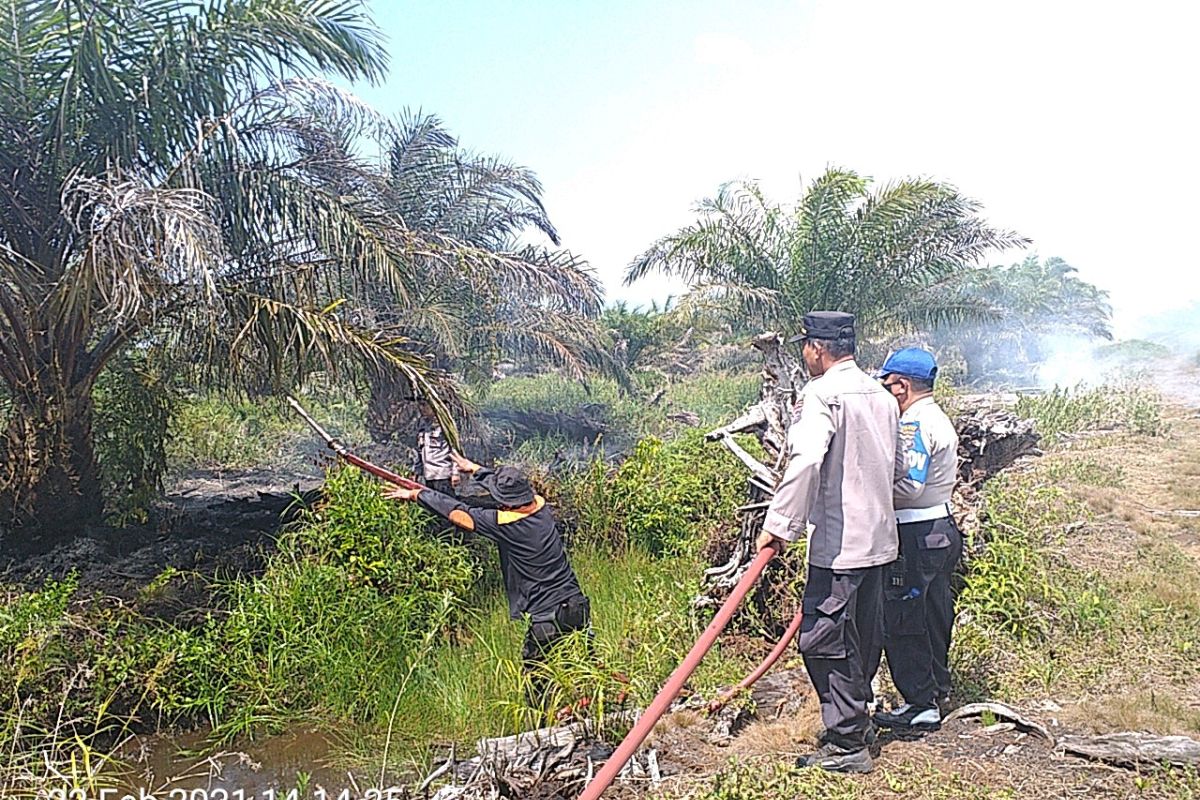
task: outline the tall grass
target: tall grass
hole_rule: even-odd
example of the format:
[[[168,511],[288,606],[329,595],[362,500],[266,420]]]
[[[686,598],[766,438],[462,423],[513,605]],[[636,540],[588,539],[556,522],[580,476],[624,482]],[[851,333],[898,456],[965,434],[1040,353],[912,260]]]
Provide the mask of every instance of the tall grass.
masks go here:
[[[1018,415],[1036,420],[1038,431],[1047,443],[1053,443],[1066,434],[1123,428],[1140,435],[1163,435],[1168,429],[1163,417],[1161,398],[1154,391],[1135,386],[1103,386],[1095,388],[1077,387],[1073,389],[1056,387],[1045,394],[1020,396],[1015,410]]]
[[[396,737],[403,742],[405,757],[420,764],[433,757],[430,748],[452,741],[467,743],[555,722],[555,712],[584,696],[594,701],[588,713],[615,710],[621,690],[628,688],[627,706],[645,705],[696,638],[706,620],[695,615],[690,607],[703,566],[694,554],[657,558],[635,547],[615,556],[612,552],[578,551],[571,557],[582,586],[593,602],[595,645],[590,652],[579,635],[555,651],[540,672],[548,680],[547,695],[539,707],[527,705],[520,656],[523,625],[508,619],[506,606],[496,594],[485,599],[469,613],[467,624],[453,637],[439,641],[416,672],[412,684],[398,705]],[[718,647],[706,660],[691,683],[707,692],[734,679],[749,666]],[[370,752],[379,735],[358,743],[359,749]],[[627,688],[614,673],[622,673],[631,679]]]
[[[232,398],[214,394],[190,396],[180,401],[171,421],[167,455],[171,469],[177,471],[198,468],[244,469],[271,464],[295,463],[304,449],[298,445],[311,441],[311,434],[294,412],[279,397]],[[310,411],[345,438],[352,441],[365,439],[364,404],[351,394],[330,390],[324,390],[304,399]]]
[[[78,639],[85,624],[70,610],[77,579],[72,575],[63,581],[51,581],[31,592],[0,586],[0,684],[6,688],[6,705],[0,705],[0,796],[31,796],[50,787],[73,789],[89,796],[112,784],[113,751],[130,735],[128,723],[144,696],[112,679],[96,663],[78,663],[66,655],[69,641]]]

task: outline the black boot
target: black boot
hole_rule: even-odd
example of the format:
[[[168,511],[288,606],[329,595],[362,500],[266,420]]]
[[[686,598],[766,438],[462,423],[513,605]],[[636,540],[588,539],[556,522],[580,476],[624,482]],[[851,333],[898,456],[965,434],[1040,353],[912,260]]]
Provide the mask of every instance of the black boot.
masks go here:
[[[817,767],[830,772],[853,773],[867,773],[873,769],[873,759],[866,741],[857,741],[835,735],[827,731],[822,736],[822,743],[815,752],[798,757],[796,764],[798,768]]]

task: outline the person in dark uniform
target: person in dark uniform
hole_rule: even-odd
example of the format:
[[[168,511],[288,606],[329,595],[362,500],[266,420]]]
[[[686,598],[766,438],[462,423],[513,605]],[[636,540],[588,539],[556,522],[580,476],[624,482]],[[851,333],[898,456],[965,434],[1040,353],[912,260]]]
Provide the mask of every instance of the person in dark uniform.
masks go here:
[[[818,750],[799,759],[796,765],[840,772],[868,772],[874,767],[869,745],[874,735],[867,706],[872,696],[870,683],[881,661],[883,629],[882,610],[883,572],[899,553],[892,500],[899,417],[896,403],[880,385],[856,365],[854,316],[839,312],[813,312],[805,316],[797,339],[803,342],[802,354],[811,378],[801,393],[798,412],[788,430],[788,463],[768,510],[757,546],[782,548],[784,543],[807,537],[807,576],[802,599],[803,618],[798,645],[820,702],[824,730]]]
[[[511,619],[518,620],[528,614],[529,622],[522,649],[522,660],[528,674],[557,642],[574,631],[587,631],[590,637],[590,606],[569,563],[553,510],[540,495],[536,495],[525,473],[512,466],[502,466],[494,470],[483,467],[450,451],[457,469],[473,476],[473,483],[487,491],[497,508],[471,507],[458,498],[430,489],[417,490],[391,486],[383,494],[395,500],[420,502],[423,507],[463,530],[483,536],[497,544]],[[541,693],[535,685],[531,700],[536,703]]]
[[[877,712],[873,718],[880,727],[913,730],[934,730],[941,726],[941,716],[938,701],[950,692],[948,654],[954,617],[954,604],[951,581],[962,552],[962,537],[951,513],[950,502],[958,471],[958,434],[953,424],[932,397],[938,367],[932,354],[914,346],[890,354],[882,369],[883,385],[893,394],[901,410],[899,456],[893,490],[901,556],[890,571],[884,593],[884,646],[892,679],[906,703],[889,712]]]

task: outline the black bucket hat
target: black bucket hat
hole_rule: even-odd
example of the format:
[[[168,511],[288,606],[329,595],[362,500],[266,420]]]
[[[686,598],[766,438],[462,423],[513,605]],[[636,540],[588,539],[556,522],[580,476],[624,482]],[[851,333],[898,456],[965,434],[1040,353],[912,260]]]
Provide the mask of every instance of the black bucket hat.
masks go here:
[[[490,471],[476,476],[478,484],[484,488],[493,499],[506,506],[515,508],[529,504],[534,501],[534,492],[528,479],[522,471],[512,466],[502,466],[494,471]]]

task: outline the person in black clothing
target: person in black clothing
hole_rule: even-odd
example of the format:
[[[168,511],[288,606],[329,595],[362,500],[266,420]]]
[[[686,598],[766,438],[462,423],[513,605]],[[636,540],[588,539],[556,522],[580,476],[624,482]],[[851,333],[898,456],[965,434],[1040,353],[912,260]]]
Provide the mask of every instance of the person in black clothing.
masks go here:
[[[471,507],[458,498],[430,489],[416,490],[394,487],[385,490],[385,496],[394,500],[414,501],[463,530],[483,536],[497,543],[511,619],[517,620],[528,614],[530,620],[522,650],[522,661],[528,673],[558,640],[575,631],[586,630],[590,634],[590,606],[568,561],[553,510],[540,495],[535,494],[527,477],[516,467],[502,466],[495,470],[482,467],[450,451],[458,470],[473,476],[475,484],[486,490],[499,508]]]

